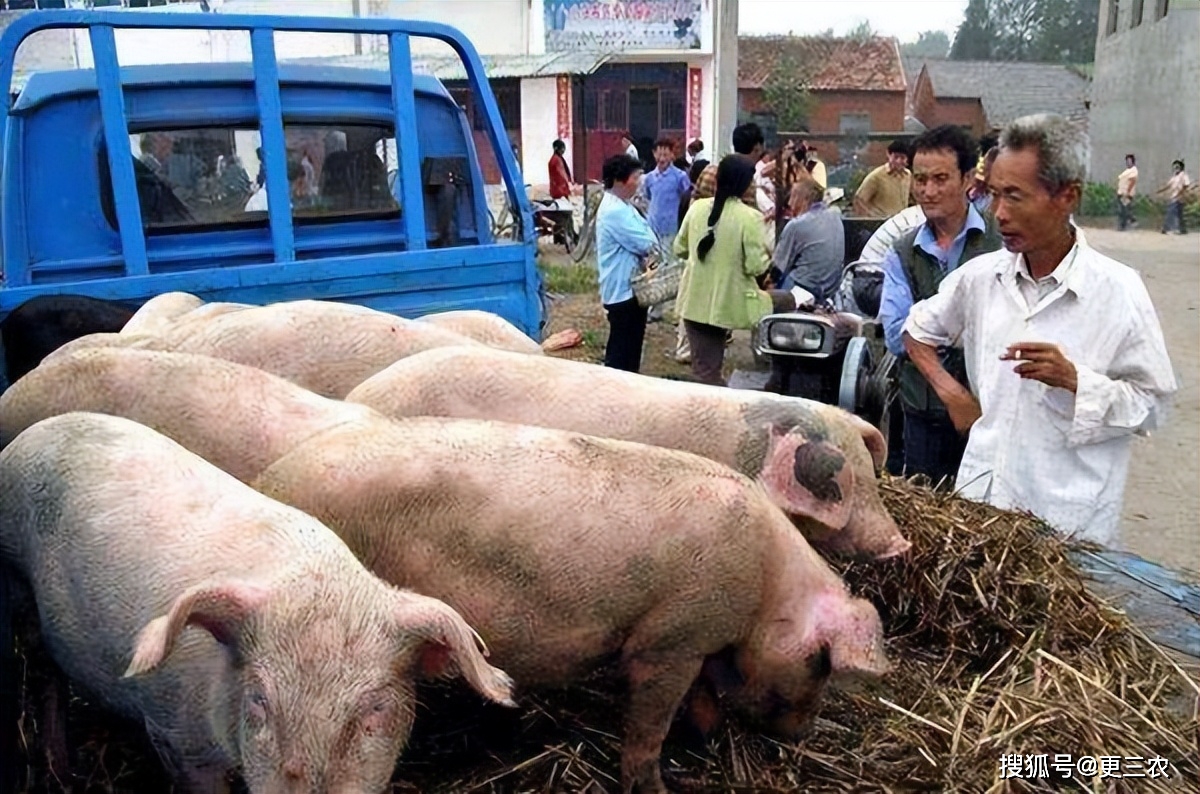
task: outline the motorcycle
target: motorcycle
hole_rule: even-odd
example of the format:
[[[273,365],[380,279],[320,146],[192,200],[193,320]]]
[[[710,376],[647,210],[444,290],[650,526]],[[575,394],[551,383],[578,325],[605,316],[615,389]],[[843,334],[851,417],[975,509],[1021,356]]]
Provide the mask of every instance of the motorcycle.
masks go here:
[[[898,391],[898,358],[884,346],[882,325],[874,318],[878,315],[883,275],[878,265],[856,261],[872,231],[879,226],[879,221],[848,218],[843,221],[847,238],[847,260],[838,294],[824,305],[790,312],[769,314],[760,321],[752,336],[755,359],[764,369],[754,372],[736,371],[729,386],[766,391],[820,401],[854,413],[879,428],[885,438],[889,435],[892,407]]]

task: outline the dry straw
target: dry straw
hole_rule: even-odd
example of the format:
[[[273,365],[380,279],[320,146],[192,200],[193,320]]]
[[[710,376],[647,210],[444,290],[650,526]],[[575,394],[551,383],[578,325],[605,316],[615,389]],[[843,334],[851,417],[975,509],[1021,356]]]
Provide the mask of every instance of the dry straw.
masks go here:
[[[677,790],[715,792],[827,792],[906,791],[1003,792],[1049,791],[1132,792],[1200,791],[1200,690],[1195,667],[1183,666],[1090,592],[1067,553],[1072,549],[1032,518],[957,499],[895,480],[883,483],[884,500],[915,547],[905,560],[843,567],[850,589],[876,602],[883,618],[895,672],[877,686],[854,692],[830,691],[810,736],[798,745],[782,744],[728,723],[707,746],[688,741],[683,729],[675,731],[663,755],[667,784]],[[399,769],[395,791],[473,792],[616,791],[621,710],[618,689],[599,678],[565,693],[525,697],[519,712],[487,707],[460,692],[429,691],[411,747]],[[76,707],[85,738],[75,752],[75,775],[92,781],[94,791],[160,791],[153,757],[139,758],[145,749],[112,739],[104,718]],[[1069,777],[1051,766],[1056,754],[1168,759],[1170,778],[1101,779],[1072,771]],[[1048,779],[1000,779],[1002,755],[1048,755]]]

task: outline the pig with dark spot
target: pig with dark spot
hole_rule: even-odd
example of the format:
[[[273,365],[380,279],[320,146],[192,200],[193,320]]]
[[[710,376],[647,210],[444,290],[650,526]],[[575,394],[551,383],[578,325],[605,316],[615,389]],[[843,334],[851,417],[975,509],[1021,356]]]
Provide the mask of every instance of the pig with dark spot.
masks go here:
[[[393,417],[436,416],[497,420],[561,429],[687,451],[724,463],[759,482],[809,539],[827,551],[876,558],[895,556],[910,548],[880,499],[876,471],[886,458],[886,446],[880,431],[865,421],[836,407],[802,399],[666,380],[550,357],[528,357],[488,349],[459,347],[426,351],[397,362],[366,381],[345,397]]]
[[[340,422],[376,414],[371,409],[318,396],[290,382],[255,368],[202,355],[104,347],[58,352],[0,396],[0,450],[20,433],[42,419],[76,410],[124,417],[151,427],[240,480],[248,482],[302,440]]]
[[[304,441],[261,474],[254,487],[317,518],[334,530],[374,572],[390,582],[446,601],[480,632],[497,663],[529,687],[568,685],[615,658],[629,689],[620,773],[625,791],[663,792],[658,757],[673,716],[699,676],[725,672],[727,701],[790,736],[811,718],[830,676],[883,674],[887,669],[878,614],[869,602],[851,598],[843,583],[755,483],[722,464],[689,453],[562,431],[496,422],[430,418],[395,421],[379,418],[345,423]]]
[[[226,773],[239,767],[251,794],[382,794],[414,721],[414,680],[430,675],[457,673],[488,700],[510,704],[511,680],[485,661],[471,628],[446,603],[392,587],[369,573],[338,538],[314,518],[262,496],[149,428],[118,417],[73,412],[33,425],[0,454],[0,556],[31,586],[46,647],[65,674],[99,705],[144,722],[182,792],[227,792]]]
[[[494,348],[530,355],[543,355],[541,346],[499,315],[479,310],[458,310],[425,315],[417,319],[423,322],[452,331]]]
[[[0,391],[8,384],[14,383],[55,351],[74,340],[95,334],[117,334],[135,314],[129,308],[116,302],[79,295],[43,295],[31,299],[14,308],[0,323],[0,340],[5,358],[5,372],[0,372]]]

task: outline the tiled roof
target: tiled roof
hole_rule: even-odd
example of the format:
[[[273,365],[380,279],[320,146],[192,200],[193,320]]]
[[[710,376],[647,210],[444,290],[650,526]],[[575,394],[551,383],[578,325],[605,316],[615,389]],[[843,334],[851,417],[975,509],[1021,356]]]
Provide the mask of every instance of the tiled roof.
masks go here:
[[[1090,82],[1073,68],[1055,64],[1018,62],[927,60],[924,64],[930,75],[934,96],[938,98],[980,98],[989,123],[994,127],[1001,127],[1021,116],[1044,112],[1053,112],[1074,120],[1086,121]]]
[[[516,54],[479,56],[489,79],[542,77],[561,75],[591,74],[611,59],[608,53],[586,51],[554,52],[537,55]],[[414,72],[433,76],[444,81],[467,80],[466,67],[456,54],[432,55],[413,54]],[[360,55],[320,56],[292,59],[288,62],[389,70],[388,53],[365,53]]]
[[[911,56],[901,55],[902,63],[906,78],[908,91],[912,92],[915,87],[922,68],[926,59],[918,56]]]
[[[789,58],[800,64],[814,63],[815,74],[811,87],[815,90],[860,90],[905,91],[906,83],[896,39],[878,37],[864,40],[843,38],[782,36],[740,36],[738,42],[739,88],[761,88],[779,62]]]

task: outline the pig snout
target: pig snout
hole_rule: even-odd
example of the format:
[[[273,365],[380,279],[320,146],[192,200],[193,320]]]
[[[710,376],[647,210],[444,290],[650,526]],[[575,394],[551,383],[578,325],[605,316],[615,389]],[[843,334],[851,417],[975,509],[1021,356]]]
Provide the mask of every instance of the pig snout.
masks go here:
[[[911,549],[911,542],[904,538],[894,520],[880,504],[876,510],[868,505],[858,504],[854,507],[850,520],[841,532],[826,533],[812,539],[825,551],[850,558],[869,560],[883,560],[903,554]]]

